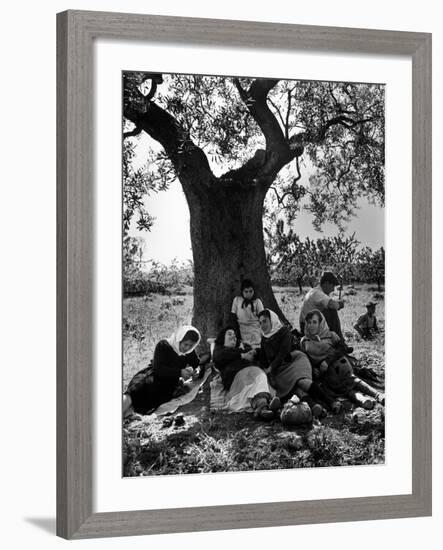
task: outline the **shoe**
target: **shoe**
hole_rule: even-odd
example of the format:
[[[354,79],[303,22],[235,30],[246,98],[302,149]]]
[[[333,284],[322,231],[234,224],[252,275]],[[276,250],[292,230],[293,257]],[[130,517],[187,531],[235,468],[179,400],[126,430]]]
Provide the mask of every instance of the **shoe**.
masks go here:
[[[327,412],[320,404],[316,403],[314,404],[313,404],[311,408],[312,416],[315,418],[324,418],[327,414]]]
[[[380,404],[384,406],[385,404],[385,396],[382,392],[378,392],[375,397],[376,401]]]
[[[179,414],[175,417],[174,421],[174,425],[178,427],[181,426],[185,425],[185,420],[183,414]]]
[[[281,403],[280,399],[276,396],[274,396],[270,401],[268,405],[269,409],[274,412],[278,411],[281,407]]]
[[[342,409],[342,404],[339,402],[341,401],[334,401],[331,406],[331,411],[332,409],[333,414],[338,414],[340,413]]]
[[[369,398],[369,399],[364,400],[361,404],[361,407],[367,410],[371,410],[374,408],[375,404],[375,400]]]
[[[263,420],[269,421],[274,419],[276,415],[275,412],[266,407],[260,410],[258,414],[258,417]]]

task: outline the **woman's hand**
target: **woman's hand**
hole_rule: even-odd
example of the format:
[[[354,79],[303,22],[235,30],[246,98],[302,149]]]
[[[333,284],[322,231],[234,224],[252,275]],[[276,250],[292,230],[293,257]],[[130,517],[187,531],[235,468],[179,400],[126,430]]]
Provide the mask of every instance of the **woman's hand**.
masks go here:
[[[253,361],[255,356],[255,352],[254,350],[250,350],[250,351],[241,354],[241,357],[249,361]]]
[[[326,361],[322,361],[319,366],[320,373],[323,375],[328,371],[328,363]]]
[[[193,376],[194,371],[193,367],[189,366],[188,366],[181,370],[181,375],[184,380],[187,380]]]

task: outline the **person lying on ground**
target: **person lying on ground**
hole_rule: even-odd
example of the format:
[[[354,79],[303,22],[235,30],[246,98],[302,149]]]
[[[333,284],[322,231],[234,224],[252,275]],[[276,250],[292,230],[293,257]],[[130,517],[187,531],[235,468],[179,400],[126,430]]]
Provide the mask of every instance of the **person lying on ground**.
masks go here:
[[[330,363],[326,371],[320,374],[321,385],[328,398],[334,401],[332,408],[334,412],[338,412],[341,408],[341,404],[338,398],[346,398],[359,406],[369,410],[374,408],[376,402],[384,405],[385,401],[385,397],[383,393],[377,390],[356,376],[353,371],[352,366],[348,357],[343,356]]]

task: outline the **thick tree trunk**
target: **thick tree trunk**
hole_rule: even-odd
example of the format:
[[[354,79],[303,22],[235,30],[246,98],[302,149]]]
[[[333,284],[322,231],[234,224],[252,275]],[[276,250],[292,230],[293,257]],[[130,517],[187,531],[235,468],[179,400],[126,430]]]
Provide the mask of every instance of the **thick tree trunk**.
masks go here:
[[[189,186],[184,186],[190,212],[190,230],[194,263],[194,296],[193,323],[201,331],[204,345],[207,337],[215,337],[218,331],[228,323],[233,297],[239,294],[241,281],[245,278],[250,278],[256,287],[256,291],[266,307],[273,310],[285,321],[284,317],[274,297],[265,259],[262,218],[265,192],[262,188],[250,186],[246,187],[232,182],[232,185],[220,184]]]

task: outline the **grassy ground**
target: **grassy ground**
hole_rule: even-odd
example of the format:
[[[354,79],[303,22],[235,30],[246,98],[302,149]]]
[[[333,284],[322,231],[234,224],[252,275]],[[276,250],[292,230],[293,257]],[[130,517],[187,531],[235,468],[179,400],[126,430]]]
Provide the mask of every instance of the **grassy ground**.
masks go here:
[[[331,415],[310,425],[299,428],[285,428],[277,420],[267,423],[256,421],[247,413],[230,414],[209,409],[209,385],[207,382],[194,401],[183,407],[171,417],[158,418],[153,415],[126,420],[123,427],[124,475],[130,476],[229,471],[264,470],[283,468],[374,464],[384,462],[384,409],[379,405],[372,411],[353,409],[350,403],[344,412],[335,416]],[[123,381],[125,387],[135,373],[146,366],[152,356],[155,345],[160,339],[169,336],[179,325],[190,322],[192,314],[192,289],[169,296],[155,295],[142,298],[128,298],[124,302],[123,336],[124,354]],[[347,340],[355,349],[354,355],[364,365],[370,366],[384,379],[384,296],[372,287],[356,285],[355,290],[345,289],[343,296],[346,306],[340,313],[344,333]],[[375,341],[362,341],[352,328],[358,316],[365,312],[364,304],[371,299],[377,302],[377,318],[382,332]],[[274,288],[277,298],[286,316],[296,327],[302,299],[297,288]],[[177,425],[173,420],[183,414],[181,425]]]

